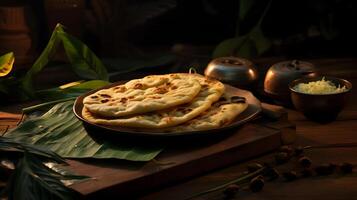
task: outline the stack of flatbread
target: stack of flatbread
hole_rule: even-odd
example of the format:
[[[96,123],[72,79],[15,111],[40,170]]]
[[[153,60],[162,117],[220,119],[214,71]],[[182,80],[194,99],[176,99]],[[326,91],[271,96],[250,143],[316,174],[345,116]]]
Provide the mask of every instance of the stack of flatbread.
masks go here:
[[[198,74],[194,74],[176,73],[178,74],[155,75],[147,76],[141,79],[132,80],[124,84],[105,89],[100,90],[84,98],[83,105],[82,116],[87,120],[96,124],[115,126],[158,129],[162,129],[171,132],[178,132],[202,130],[214,129],[229,124],[233,119],[247,108],[247,104],[244,98],[236,96],[225,90],[225,86],[219,81],[207,78]]]

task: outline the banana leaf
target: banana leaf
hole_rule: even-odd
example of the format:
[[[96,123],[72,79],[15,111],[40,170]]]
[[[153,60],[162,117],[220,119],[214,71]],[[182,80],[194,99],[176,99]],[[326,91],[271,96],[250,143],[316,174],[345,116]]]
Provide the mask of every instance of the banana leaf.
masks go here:
[[[113,143],[107,140],[101,141],[95,140],[87,133],[82,124],[82,122],[77,119],[72,111],[73,101],[67,101],[56,105],[42,116],[30,118],[15,129],[8,132],[5,136],[11,138],[16,141],[33,144],[51,150],[56,153],[65,158],[109,158],[122,159],[132,161],[149,161],[156,157],[163,149],[163,147],[158,145],[146,146],[135,144],[121,143],[117,141]]]
[[[48,168],[43,164],[41,160],[34,155],[24,151],[24,156],[19,160],[17,164],[13,175],[4,192],[8,197],[8,199],[19,200],[25,199],[32,200],[45,200],[74,199],[78,197],[75,191],[71,189],[66,187],[59,179],[66,177]]]
[[[1,159],[1,162],[7,161],[7,165],[0,166],[12,171],[5,188],[1,188],[0,193],[0,199],[7,199],[20,200],[24,199],[33,200],[39,200],[46,199],[44,200],[57,199],[73,199],[78,195],[75,191],[65,186],[78,182],[87,180],[91,177],[86,176],[76,175],[66,168],[67,164],[64,159],[53,152],[45,149],[39,148],[33,145],[20,143],[8,138],[0,137],[0,153],[6,153],[5,159]]]

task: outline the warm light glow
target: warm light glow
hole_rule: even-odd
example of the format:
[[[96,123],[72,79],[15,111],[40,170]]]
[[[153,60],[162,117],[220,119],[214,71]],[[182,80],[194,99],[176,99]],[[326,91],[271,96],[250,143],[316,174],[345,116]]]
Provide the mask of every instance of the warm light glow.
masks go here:
[[[248,72],[253,79],[257,78],[256,77],[256,76],[255,72],[251,69],[249,69]]]
[[[269,70],[266,76],[268,80],[269,79],[272,77],[273,77],[274,73],[273,71]]]

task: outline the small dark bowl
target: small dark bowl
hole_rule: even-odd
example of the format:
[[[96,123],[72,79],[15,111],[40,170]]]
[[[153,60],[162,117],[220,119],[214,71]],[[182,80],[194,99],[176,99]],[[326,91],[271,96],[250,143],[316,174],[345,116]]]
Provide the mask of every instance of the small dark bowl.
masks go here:
[[[339,93],[331,94],[308,94],[296,91],[294,88],[297,84],[302,83],[306,83],[314,81],[321,80],[323,77],[307,77],[295,80],[289,84],[289,88],[291,92],[291,99],[295,108],[303,113],[308,119],[319,122],[324,123],[330,122],[336,119],[341,110],[343,109],[347,99],[348,94],[352,88],[352,84],[348,81],[343,79],[331,77],[325,77],[325,80],[329,80],[337,86],[340,85],[341,87],[346,86],[347,90],[343,92]]]

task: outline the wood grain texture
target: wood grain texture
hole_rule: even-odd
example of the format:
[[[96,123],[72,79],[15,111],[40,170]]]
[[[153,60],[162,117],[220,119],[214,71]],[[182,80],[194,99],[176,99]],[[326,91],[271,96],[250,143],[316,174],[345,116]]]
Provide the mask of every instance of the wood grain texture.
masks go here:
[[[91,199],[97,199],[104,196],[135,196],[140,193],[149,191],[160,186],[189,178],[189,177],[196,176],[215,169],[223,167],[236,162],[250,158],[275,149],[281,145],[281,135],[279,130],[255,124],[247,124],[226,137],[213,139],[208,141],[201,140],[197,140],[193,142],[177,142],[169,147],[153,162],[142,164],[108,160],[101,162],[92,160],[87,162],[70,161],[72,170],[83,175],[88,175],[96,179],[73,185],[74,189]]]
[[[263,191],[259,193],[242,192],[233,199],[253,200],[264,199],[284,200],[287,199],[296,200],[305,199],[318,200],[322,199],[329,200],[334,200],[357,199],[357,176],[355,174],[346,176],[332,176],[304,179],[288,183],[280,181],[267,183]],[[288,116],[289,120],[296,124],[297,138],[295,145],[328,144],[347,142],[357,142],[357,92],[354,88],[350,94],[348,103],[345,108],[340,114],[337,120],[328,124],[319,124],[308,120],[300,113],[294,110],[288,110]],[[263,156],[199,177],[186,182],[155,191],[145,196],[140,197],[144,200],[154,200],[169,199],[171,200],[182,199],[198,192],[220,184],[232,179],[240,173],[249,162],[258,161],[270,160],[273,154],[268,154]],[[322,59],[318,60],[309,60],[317,66],[320,74],[334,76],[347,79],[355,86],[357,86],[357,59]],[[312,159],[314,163],[334,163],[349,162],[357,164],[357,148],[339,148],[335,149],[321,149],[309,150],[306,154]],[[216,200],[223,199],[222,192],[216,192],[198,199],[205,199]],[[260,66],[267,66],[279,60],[264,59],[260,61]]]

